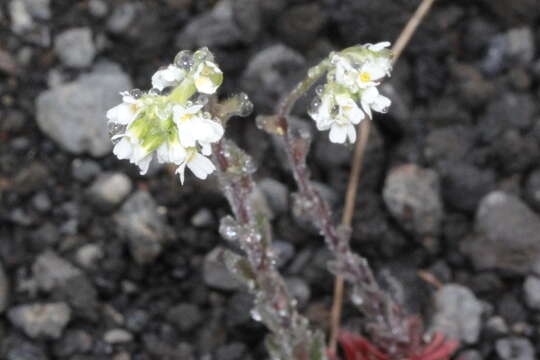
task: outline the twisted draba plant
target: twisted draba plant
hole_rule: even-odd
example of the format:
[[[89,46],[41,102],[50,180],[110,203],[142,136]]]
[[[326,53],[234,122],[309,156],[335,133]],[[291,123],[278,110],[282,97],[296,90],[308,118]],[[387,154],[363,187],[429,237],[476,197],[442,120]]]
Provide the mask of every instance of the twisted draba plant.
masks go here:
[[[224,251],[223,258],[229,270],[244,283],[255,299],[252,318],[265,324],[271,331],[265,342],[273,359],[320,360],[336,356],[332,351],[327,355],[323,332],[311,329],[308,320],[298,313],[295,299],[290,296],[283,278],[277,270],[275,258],[271,248],[272,234],[269,222],[255,195],[256,185],[252,177],[255,167],[249,156],[224,136],[226,124],[232,116],[247,116],[253,107],[244,93],[219,102],[216,93],[223,80],[223,75],[209,50],[203,47],[195,52],[181,51],[171,64],[157,71],[152,78],[152,89],[146,92],[136,89],[122,93],[122,103],[107,112],[115,155],[120,159],[126,159],[139,167],[141,174],[145,174],[154,158],[160,163],[174,164],[183,185],[186,167],[198,178],[204,179],[216,171],[221,189],[228,201],[234,216],[226,216],[221,221],[220,232],[224,238],[236,244],[242,253]],[[365,314],[373,345],[362,337],[361,343],[390,359],[413,359],[424,351],[417,323],[404,315],[400,306],[380,288],[366,260],[352,252],[349,245],[350,229],[336,226],[333,222],[329,207],[312,184],[306,163],[310,142],[309,134],[292,132],[288,124],[288,116],[297,100],[326,74],[326,82],[316,90],[317,95],[309,111],[319,131],[329,130],[329,140],[338,143],[355,142],[356,136],[355,125],[372,116],[372,111],[385,112],[391,101],[378,93],[377,85],[391,70],[391,55],[388,42],[353,47],[331,54],[318,65],[309,70],[308,75],[291,93],[279,107],[276,115],[262,116],[257,119],[258,125],[281,139],[299,190],[294,196],[294,211],[307,215],[319,229],[335,258],[329,265],[330,270],[349,281],[353,285],[352,300]],[[356,359],[371,359],[374,353],[363,351]],[[351,343],[343,340],[346,356],[350,355]],[[447,352],[429,360],[442,359],[450,354]],[[342,340],[351,338],[343,335]]]

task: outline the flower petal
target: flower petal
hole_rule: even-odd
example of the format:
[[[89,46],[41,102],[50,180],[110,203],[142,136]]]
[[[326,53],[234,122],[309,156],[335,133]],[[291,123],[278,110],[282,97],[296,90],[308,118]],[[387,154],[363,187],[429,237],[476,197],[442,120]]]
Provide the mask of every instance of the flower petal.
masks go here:
[[[330,131],[329,136],[330,141],[334,143],[343,143],[346,141],[347,135],[347,128],[338,124],[334,123],[331,127]]]
[[[194,175],[200,179],[204,180],[210,174],[215,170],[215,166],[209,159],[202,155],[197,153],[193,157],[188,163],[187,165]]]

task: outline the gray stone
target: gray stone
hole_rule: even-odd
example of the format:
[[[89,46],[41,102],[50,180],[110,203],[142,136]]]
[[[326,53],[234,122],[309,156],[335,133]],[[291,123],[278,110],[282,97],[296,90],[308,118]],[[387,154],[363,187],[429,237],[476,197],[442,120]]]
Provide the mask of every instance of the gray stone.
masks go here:
[[[85,244],[77,250],[76,257],[77,263],[83,267],[89,269],[95,268],[99,260],[103,258],[104,254],[102,249],[99,245],[95,244]]]
[[[3,264],[0,261],[0,314],[4,312],[6,310],[8,303],[10,294],[10,290],[8,278],[5,272]]]
[[[434,301],[435,311],[432,321],[432,329],[436,331],[440,331],[449,337],[470,344],[476,343],[479,337],[481,326],[481,317],[483,310],[482,304],[480,302],[469,289],[463,286],[455,284],[448,284],[439,289],[435,295]]]
[[[485,329],[487,334],[485,335],[492,337],[500,337],[508,334],[509,330],[508,326],[504,318],[500,316],[491,316],[486,322]]]
[[[205,227],[213,224],[214,222],[214,218],[211,211],[207,208],[203,208],[198,211],[192,216],[191,220],[191,224],[196,227]]]
[[[223,360],[240,360],[245,358],[244,356],[247,350],[245,345],[241,343],[233,343],[221,346],[216,350],[216,359]]]
[[[48,195],[44,192],[40,192],[38,193],[32,197],[32,204],[34,208],[40,212],[44,213],[50,210],[52,205],[51,201]]]
[[[129,27],[135,19],[138,12],[140,8],[137,4],[130,2],[126,2],[115,7],[107,23],[107,28],[111,33],[119,34],[125,32]]]
[[[68,357],[76,354],[89,352],[92,348],[93,343],[93,339],[91,335],[87,332],[83,330],[77,329],[67,329],[63,337],[59,341],[55,342],[54,349],[54,354],[58,357]]]
[[[246,292],[241,291],[236,293],[228,299],[227,306],[225,313],[227,324],[230,328],[232,328],[238,325],[248,323],[252,320],[250,312],[245,310],[253,307],[254,300],[252,295]]]
[[[219,246],[208,253],[205,257],[203,267],[203,277],[206,284],[211,287],[222,290],[236,290],[241,288],[241,284],[229,271],[224,262],[223,256],[224,248]]]
[[[28,341],[17,336],[11,335],[2,341],[2,354],[6,354],[5,355],[6,360],[49,360],[49,358],[46,354],[45,350],[38,344],[34,341]]]
[[[132,189],[132,183],[129,177],[122,173],[103,173],[97,178],[87,191],[87,195],[90,202],[94,204],[97,208],[105,211],[110,210],[121,204],[131,191]]]
[[[311,296],[311,291],[309,286],[302,278],[298,277],[292,277],[286,279],[286,285],[291,296],[298,301],[299,306],[307,305]]]
[[[99,18],[103,17],[107,14],[108,10],[108,5],[105,1],[101,0],[90,0],[88,4],[88,9],[90,13],[94,16]]]
[[[269,113],[273,110],[278,100],[286,93],[291,90],[292,86],[305,74],[305,61],[302,55],[288,47],[282,44],[276,44],[265,49],[254,55],[249,61],[246,69],[242,75],[241,82],[242,89],[250,94],[250,97],[254,104],[260,111]]]
[[[111,329],[106,332],[103,337],[105,342],[112,344],[120,344],[130,342],[133,340],[133,335],[129,332],[125,330],[120,328],[115,328],[117,329]]]
[[[43,337],[56,339],[60,338],[65,327],[71,319],[71,311],[68,305],[60,302],[61,303],[34,304],[20,305],[8,310],[8,317],[13,324],[25,332],[30,338],[39,338]]]
[[[90,181],[101,172],[101,167],[96,161],[90,160],[74,159],[72,163],[72,176],[77,180],[84,182],[88,182]]]
[[[272,242],[272,249],[275,256],[276,264],[277,267],[280,268],[287,264],[295,255],[295,248],[291,243],[284,241],[277,240]]]
[[[527,276],[526,281],[525,279],[524,286],[525,300],[527,305],[531,308],[535,310],[540,310],[540,279],[534,276]]]
[[[185,332],[189,331],[193,329],[200,323],[202,319],[202,315],[199,309],[196,305],[187,303],[184,303],[176,305],[167,312],[167,319],[181,331]]]
[[[479,351],[475,350],[466,350],[464,351],[459,353],[458,359],[463,360],[482,360],[484,359],[482,355]]]
[[[258,9],[258,1],[232,0],[220,0],[210,12],[204,13],[192,19],[184,28],[175,41],[183,48],[192,48],[204,46],[212,47],[227,46],[243,42],[249,42],[255,39],[260,27],[260,17]]]
[[[501,360],[535,360],[535,351],[533,346],[530,341],[526,338],[518,337],[509,337],[507,338],[499,339],[495,344],[495,349],[497,354]]]
[[[145,191],[139,190],[130,196],[113,218],[116,223],[119,236],[129,242],[129,246],[132,257],[140,264],[150,263],[154,261],[163,250],[163,246],[171,237],[172,233],[170,227],[166,224],[164,214],[160,213],[157,205],[149,193]]]
[[[32,267],[34,276],[40,288],[46,291],[50,291],[55,288],[63,286],[69,280],[80,276],[83,274],[80,270],[64,259],[60,257],[53,251],[48,250],[38,256]]]
[[[475,234],[461,244],[461,251],[468,255],[477,269],[500,269],[526,275],[540,258],[540,218],[522,202],[519,198],[500,191],[494,191],[484,197],[480,203],[476,214],[475,227]]]
[[[258,182],[258,186],[265,196],[274,214],[281,214],[286,213],[288,209],[289,193],[287,187],[283,184],[271,178],[265,178]]]
[[[83,28],[75,28],[69,29],[59,34],[55,37],[54,44],[55,51],[63,64],[69,67],[78,68],[84,68],[90,66],[92,63],[96,54],[96,50],[92,38],[92,33],[90,28],[85,27]]]
[[[540,169],[536,169],[529,174],[526,180],[524,194],[525,192],[526,199],[531,206],[536,210],[540,210]]]
[[[12,0],[9,4],[9,11],[11,22],[11,30],[15,33],[23,36],[27,41],[44,46],[50,46],[50,32],[46,22],[51,18],[50,1],[48,0]]]
[[[128,76],[116,66],[100,67],[90,74],[81,75],[76,81],[42,92],[37,99],[37,122],[41,130],[53,139],[64,149],[74,154],[89,153],[94,156],[103,156],[111,151],[112,145],[108,132],[105,115],[107,110],[121,102],[119,92],[131,88],[131,82]]]
[[[437,236],[440,231],[441,222],[443,215],[443,210],[440,192],[439,176],[433,170],[421,168],[413,164],[407,164],[392,169],[387,177],[385,181],[383,192],[383,199],[389,211],[406,230],[420,237],[429,236]]]
[[[534,59],[535,51],[534,34],[530,27],[511,28],[507,33],[496,35],[490,40],[488,50],[483,60],[481,65],[485,72],[489,74],[494,74],[510,66],[528,65]]]

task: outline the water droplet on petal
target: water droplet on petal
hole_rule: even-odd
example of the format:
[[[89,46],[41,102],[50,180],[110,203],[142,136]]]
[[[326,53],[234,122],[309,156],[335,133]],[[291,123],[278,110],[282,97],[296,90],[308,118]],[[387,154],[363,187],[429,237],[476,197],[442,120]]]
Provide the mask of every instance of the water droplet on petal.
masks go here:
[[[193,58],[193,54],[191,51],[187,50],[181,50],[176,56],[174,60],[174,64],[178,67],[187,71],[190,71],[194,63]]]
[[[130,96],[136,99],[137,99],[141,98],[144,94],[144,92],[142,90],[138,89],[133,89],[128,92]]]

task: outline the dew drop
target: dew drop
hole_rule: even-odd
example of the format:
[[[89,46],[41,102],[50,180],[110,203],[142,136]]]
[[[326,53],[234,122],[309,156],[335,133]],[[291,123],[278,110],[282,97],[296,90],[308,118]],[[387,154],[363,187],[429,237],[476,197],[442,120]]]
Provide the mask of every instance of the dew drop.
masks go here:
[[[190,71],[194,63],[193,57],[193,53],[191,51],[187,50],[181,50],[176,56],[174,60],[174,64],[178,67],[187,71]]]
[[[142,90],[138,89],[133,89],[128,92],[130,96],[136,99],[137,99],[141,98],[144,94],[144,92]]]

